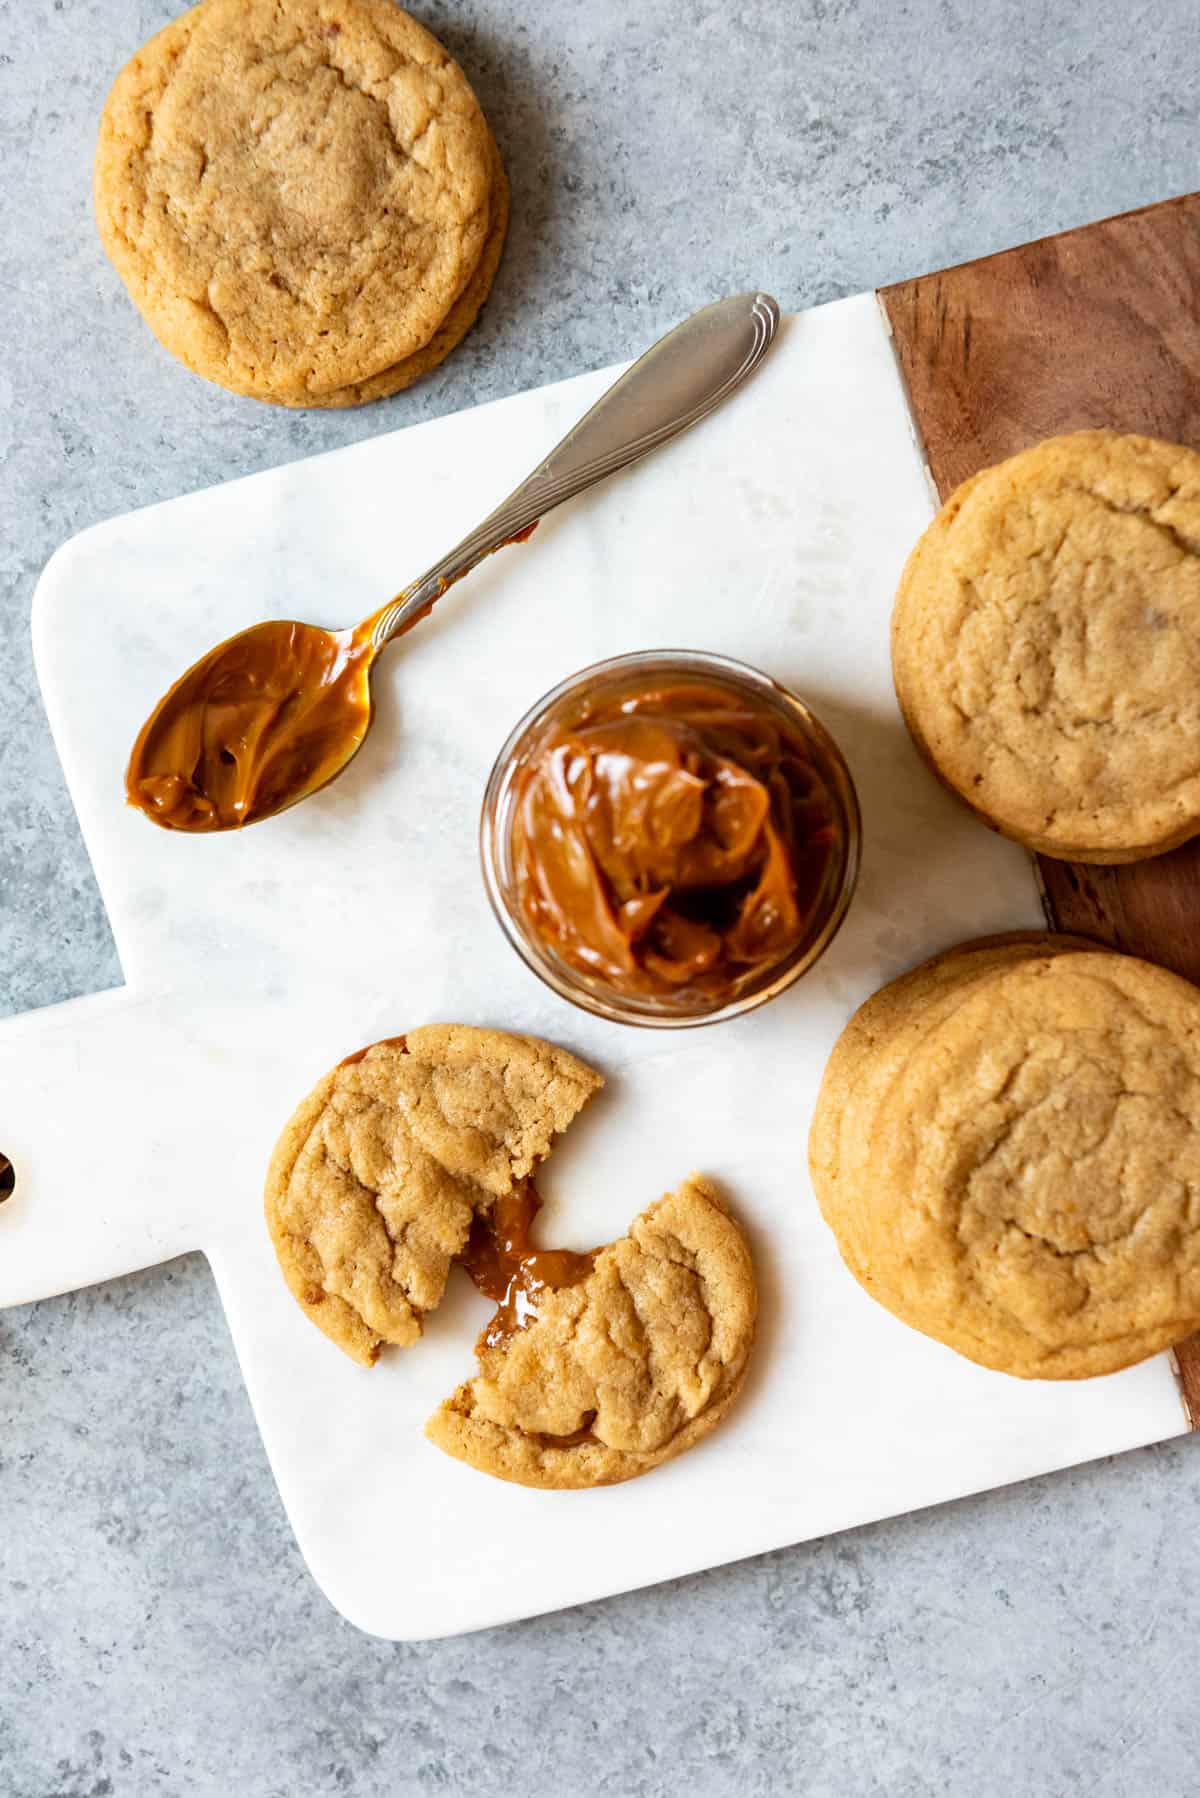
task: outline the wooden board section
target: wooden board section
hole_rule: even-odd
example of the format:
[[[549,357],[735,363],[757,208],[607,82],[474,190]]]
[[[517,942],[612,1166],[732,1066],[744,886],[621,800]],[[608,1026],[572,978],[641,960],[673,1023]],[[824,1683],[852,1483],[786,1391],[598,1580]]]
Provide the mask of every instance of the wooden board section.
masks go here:
[[[1098,426],[1145,433],[1200,448],[1200,194],[1189,194],[928,276],[884,288],[879,294],[934,484],[943,499],[978,470],[1055,433]],[[1199,839],[1170,855],[1123,867],[1092,867],[1038,858],[1047,915],[1053,927],[1086,934],[1200,980],[1200,843]],[[1200,1340],[1197,1335],[1177,1350],[1181,1390],[1192,1429],[1200,1428]]]

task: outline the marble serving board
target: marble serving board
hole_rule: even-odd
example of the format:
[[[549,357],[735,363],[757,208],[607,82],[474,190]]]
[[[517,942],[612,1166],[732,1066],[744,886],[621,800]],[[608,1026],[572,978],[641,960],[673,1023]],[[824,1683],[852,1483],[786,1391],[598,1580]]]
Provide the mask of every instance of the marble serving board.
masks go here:
[[[120,518],[73,539],[50,562],[35,597],[35,651],[50,721],[111,920],[127,985],[0,1024],[0,1146],[16,1167],[17,1190],[0,1212],[0,1304],[19,1304],[200,1249],[209,1257],[282,1498],[312,1572],[335,1606],[362,1629],[405,1640],[474,1629],[655,1581],[1178,1433],[1185,1422],[1167,1359],[1091,1384],[1029,1385],[984,1372],[892,1320],[850,1280],[817,1213],[804,1162],[810,1111],[827,1052],[853,1008],[881,982],[955,940],[1041,921],[1031,862],[948,799],[918,763],[896,713],[888,671],[887,618],[900,565],[933,506],[887,330],[872,295],[790,319],[763,370],[730,404],[676,444],[545,521],[530,543],[489,560],[380,666],[378,719],[368,745],[341,782],[305,805],[239,835],[190,838],[157,831],[123,805],[122,769],[135,728],[170,680],[205,647],[255,619],[284,615],[341,625],[367,612],[483,515],[606,387],[608,369]],[[364,1371],[339,1354],[299,1312],[276,1269],[261,1217],[261,1180],[273,1141],[294,1106],[328,1065],[364,1043],[434,1019],[533,1031],[568,1045],[605,1071],[609,1085],[557,1149],[544,1174],[543,1240],[583,1247],[618,1236],[642,1207],[695,1168],[719,1178],[752,1238],[762,1289],[761,1342],[741,1404],[709,1442],[648,1478],[591,1494],[542,1494],[491,1482],[428,1445],[421,1426],[438,1401],[473,1370],[472,1339],[489,1308],[457,1270],[422,1343]],[[476,856],[478,805],[493,756],[518,714],[564,674],[611,653],[667,645],[715,650],[762,666],[808,699],[844,745],[863,800],[865,851],[860,889],[839,939],[815,972],[761,1013],[715,1027],[671,1035],[607,1025],[558,1001],[522,967],[488,912]]]

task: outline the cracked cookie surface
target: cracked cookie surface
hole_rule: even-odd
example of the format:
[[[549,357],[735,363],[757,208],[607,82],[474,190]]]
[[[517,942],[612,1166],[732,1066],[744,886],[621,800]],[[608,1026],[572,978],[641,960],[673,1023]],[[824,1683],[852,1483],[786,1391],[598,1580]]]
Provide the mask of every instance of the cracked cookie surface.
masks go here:
[[[493,177],[490,195],[490,222],[483,252],[476,270],[429,342],[417,351],[366,380],[322,393],[319,404],[324,408],[346,408],[389,397],[422,379],[444,360],[473,326],[490,292],[503,253],[510,208],[509,185],[498,150],[493,145]],[[296,409],[314,405],[313,399],[304,394],[291,395],[280,392],[270,396],[275,403]]]
[[[478,1377],[460,1386],[429,1420],[426,1433],[437,1446],[480,1471],[514,1483],[552,1489],[579,1489],[631,1480],[691,1447],[716,1427],[740,1391],[754,1339],[757,1299],[752,1261],[745,1239],[709,1181],[694,1176],[639,1216],[626,1236],[597,1252],[591,1273],[581,1282],[542,1294],[534,1321],[498,1346],[480,1338]]]
[[[1004,944],[965,945],[884,989],[862,1007],[835,1048],[817,1101],[809,1159],[818,1200],[850,1270],[870,1294],[905,1322],[988,1367],[1030,1378],[1079,1378],[1115,1371],[1166,1348],[1200,1327],[1200,991],[1168,971],[1069,939],[1025,937]]]
[[[479,309],[498,260],[508,199],[493,139],[463,72],[429,33],[389,0],[204,0],[143,46],[118,77],[102,116],[95,171],[96,214],[106,248],[142,313],[163,344],[197,372],[241,393],[294,405],[344,404],[397,388],[424,371],[440,330],[443,356]]]
[[[264,1204],[271,1237],[289,1288],[312,1320],[352,1358],[371,1366],[384,1343],[406,1346],[420,1337],[422,1316],[442,1298],[451,1262],[465,1248],[472,1220],[531,1173],[603,1080],[570,1053],[539,1039],[460,1025],[429,1025],[364,1050],[327,1074],[294,1114],[275,1147],[267,1178]]]
[[[994,828],[1045,854],[1082,861],[1119,862],[1164,852],[1200,832],[1200,454],[1182,446],[1110,431],[1086,431],[1052,438],[972,477],[954,493],[917,544],[902,575],[893,616],[892,653],[897,696],[914,740],[940,777]]]

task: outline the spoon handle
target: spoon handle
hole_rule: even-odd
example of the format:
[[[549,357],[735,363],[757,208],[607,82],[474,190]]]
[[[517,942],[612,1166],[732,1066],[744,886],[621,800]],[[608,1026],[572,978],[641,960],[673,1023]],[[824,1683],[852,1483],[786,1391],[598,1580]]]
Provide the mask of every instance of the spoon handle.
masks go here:
[[[451,551],[375,616],[371,634],[376,651],[424,617],[444,591],[490,553],[527,532],[544,514],[612,473],[635,462],[702,419],[732,393],[759,364],[775,337],[780,315],[776,301],[764,293],[733,296],[699,310],[652,346],[601,398],[508,498]]]

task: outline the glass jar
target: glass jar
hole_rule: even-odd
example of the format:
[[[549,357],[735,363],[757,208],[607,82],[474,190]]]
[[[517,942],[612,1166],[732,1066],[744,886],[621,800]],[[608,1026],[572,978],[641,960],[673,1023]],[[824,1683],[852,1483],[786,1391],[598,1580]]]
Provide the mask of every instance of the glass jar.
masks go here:
[[[519,721],[501,750],[488,780],[482,811],[480,841],[483,871],[489,901],[510,943],[532,971],[563,998],[611,1021],[657,1028],[679,1028],[717,1022],[747,1012],[783,992],[812,967],[837,933],[853,893],[860,861],[861,825],[857,797],[846,761],[830,733],[799,698],[757,669],[717,655],[687,651],[653,651],[625,655],[592,665],[555,686]],[[570,959],[537,927],[526,834],[521,812],[522,794],[556,735],[631,703],[635,709],[640,695],[699,690],[728,692],[732,706],[781,731],[790,749],[798,745],[831,820],[828,838],[822,833],[824,861],[800,923],[800,935],[776,961],[703,984],[685,982],[666,991],[635,991]]]

